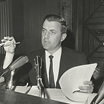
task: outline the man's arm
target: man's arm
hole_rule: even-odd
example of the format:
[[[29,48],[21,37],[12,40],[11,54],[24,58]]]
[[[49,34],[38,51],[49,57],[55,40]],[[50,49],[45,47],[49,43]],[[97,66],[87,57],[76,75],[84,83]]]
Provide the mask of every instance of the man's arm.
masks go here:
[[[14,53],[6,53],[3,65],[3,69],[6,69],[11,63],[13,59],[14,55]]]
[[[5,38],[1,40],[0,46],[3,46],[6,53],[5,56],[4,60],[1,66],[1,68],[2,66],[1,71],[7,70],[5,69],[10,65],[13,60],[14,54],[15,54],[16,42],[13,37],[3,37]],[[0,84],[2,81],[3,83],[5,79],[4,78],[4,77],[0,77]]]
[[[3,69],[6,69],[11,63],[13,59],[15,51],[16,46],[16,42],[14,38],[12,37],[3,37],[5,38],[1,40],[2,42],[0,45],[1,46],[3,46],[6,53],[3,65]]]

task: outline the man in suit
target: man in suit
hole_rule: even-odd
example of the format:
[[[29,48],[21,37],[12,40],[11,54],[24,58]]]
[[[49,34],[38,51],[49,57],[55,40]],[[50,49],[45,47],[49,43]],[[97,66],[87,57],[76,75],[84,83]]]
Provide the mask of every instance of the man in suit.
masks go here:
[[[59,73],[57,77],[56,84],[56,88],[59,88],[60,87],[58,81],[59,83],[59,80],[63,73],[68,70],[68,69],[73,67],[76,66],[80,65],[85,64],[87,63],[85,55],[79,52],[77,52],[71,49],[65,48],[67,47],[62,47],[62,51],[60,63],[58,64],[60,64],[59,67],[60,65]],[[45,56],[46,58],[45,50],[43,49],[41,50],[35,51],[31,53],[31,59],[30,57],[31,61],[31,64],[32,62],[34,67],[34,61],[33,63],[32,59],[33,61],[36,56],[40,56],[42,59],[42,73],[41,71],[42,75],[41,73],[45,87],[49,87],[48,82],[47,74],[46,69],[46,61]],[[33,67],[32,69],[29,74],[30,74],[30,79],[32,83],[32,85],[35,85],[36,84],[36,80],[34,80],[36,77],[36,69],[35,71]]]
[[[76,50],[69,49],[61,46],[61,43],[65,40],[67,36],[66,31],[67,33],[67,26],[65,21],[64,18],[54,14],[51,14],[46,16],[43,22],[42,31],[42,44],[43,48],[44,49],[33,52],[31,52],[29,56],[30,64],[31,62],[33,67],[29,73],[30,80],[32,85],[36,85],[36,75],[37,77],[36,71],[34,68],[34,59],[37,55],[41,57],[43,61],[41,74],[43,83],[45,87],[47,87],[60,88],[59,84],[59,80],[63,73],[68,70],[68,69],[73,67],[76,66],[80,65],[85,64],[87,63],[86,58],[86,57],[83,53],[75,51]],[[5,44],[9,44],[9,46],[3,45],[5,46],[4,48],[6,52],[6,55],[4,61],[3,67],[4,69],[10,65],[10,64],[13,60],[15,47],[16,47],[16,43],[13,37],[5,37],[2,41],[4,42],[0,45]],[[84,92],[92,92],[93,90],[93,86],[91,81],[86,81],[84,82],[85,86],[79,86],[79,89]],[[51,65],[51,69],[53,69],[50,73],[50,63]],[[52,56],[51,57],[51,58],[48,57]]]
[[[88,63],[87,62],[86,57],[83,53],[75,51],[76,50],[69,49],[61,46],[61,44],[65,39],[67,36],[66,31],[67,33],[67,28],[65,20],[61,17],[57,15],[51,14],[46,16],[43,22],[42,31],[42,45],[44,49],[42,50],[35,51],[30,53],[30,59],[32,64],[34,65],[34,61],[33,63],[34,57],[39,56],[41,57],[43,61],[42,68],[42,76],[43,82],[45,86],[46,87],[50,87],[49,82],[50,82],[49,73],[49,69],[50,61],[49,56],[52,55],[53,55],[53,66],[54,80],[55,88],[60,88],[59,84],[59,80],[63,73],[68,70],[68,69],[73,67],[76,66],[84,64]],[[83,83],[90,85],[88,86],[80,86],[80,89],[84,91],[85,92],[92,92],[93,89],[91,81],[86,81]],[[29,76],[30,74],[30,79],[33,85],[36,84],[36,80],[34,80],[36,77],[36,73],[34,69],[34,68],[30,71]]]

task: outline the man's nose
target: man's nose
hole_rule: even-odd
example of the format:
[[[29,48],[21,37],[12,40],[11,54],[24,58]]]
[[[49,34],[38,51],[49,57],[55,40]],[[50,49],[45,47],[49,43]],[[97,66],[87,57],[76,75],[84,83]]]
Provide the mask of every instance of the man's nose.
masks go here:
[[[45,34],[45,38],[49,38],[50,36],[49,37],[49,32],[46,32]]]

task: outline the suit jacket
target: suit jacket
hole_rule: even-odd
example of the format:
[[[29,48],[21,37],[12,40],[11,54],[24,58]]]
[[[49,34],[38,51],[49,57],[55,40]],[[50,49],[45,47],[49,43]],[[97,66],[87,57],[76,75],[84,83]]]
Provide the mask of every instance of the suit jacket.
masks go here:
[[[78,52],[74,50],[63,47],[62,46],[62,51],[60,63],[59,68],[59,73],[58,78],[56,84],[56,88],[60,88],[59,81],[60,78],[64,72],[68,70],[68,69],[73,67],[76,66],[84,64],[88,63],[87,62],[86,57],[84,53]],[[35,57],[35,56],[39,55],[42,59],[42,70],[41,72],[43,83],[46,88],[49,87],[48,82],[46,71],[46,67],[45,56],[45,50],[44,49],[40,50],[32,52],[31,53],[29,57],[30,57],[30,60],[34,67],[34,63],[33,61]],[[29,74],[31,83],[32,85],[36,84],[36,72],[35,68],[32,68],[32,69]]]

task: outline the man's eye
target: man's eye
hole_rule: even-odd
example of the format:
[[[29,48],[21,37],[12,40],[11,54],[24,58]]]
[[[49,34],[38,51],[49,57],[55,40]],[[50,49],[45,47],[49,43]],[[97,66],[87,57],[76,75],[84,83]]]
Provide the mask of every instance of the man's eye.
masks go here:
[[[42,29],[42,33],[45,33],[47,31],[43,30]]]
[[[55,35],[57,33],[53,31],[50,32],[51,35]]]

